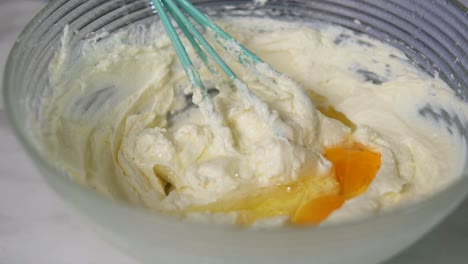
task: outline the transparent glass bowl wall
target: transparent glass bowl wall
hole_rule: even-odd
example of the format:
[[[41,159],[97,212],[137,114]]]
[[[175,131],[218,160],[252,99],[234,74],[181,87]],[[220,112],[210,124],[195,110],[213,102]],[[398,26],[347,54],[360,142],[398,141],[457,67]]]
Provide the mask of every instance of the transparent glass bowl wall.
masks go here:
[[[22,143],[48,182],[57,192],[80,212],[80,216],[112,243],[142,260],[148,262],[166,261],[170,263],[181,261],[238,263],[244,261],[250,263],[300,263],[304,262],[325,263],[374,263],[387,258],[406,247],[429,230],[455,207],[468,192],[468,179],[466,170],[461,180],[442,192],[418,204],[405,207],[379,216],[341,225],[310,229],[296,229],[290,228],[268,231],[253,231],[181,222],[166,216],[153,214],[138,208],[131,208],[106,199],[69,181],[64,173],[56,169],[40,155],[40,151],[34,143],[28,125],[31,118],[40,121],[41,102],[50,92],[47,88],[49,62],[58,49],[63,26],[68,24],[75,34],[72,41],[78,41],[103,30],[113,32],[134,23],[147,23],[156,19],[148,0],[88,0],[59,0],[51,3],[29,24],[19,38],[9,57],[4,82],[5,103],[8,116]],[[460,7],[450,1],[411,1],[385,0],[364,1],[336,0],[268,1],[266,5],[252,5],[250,1],[195,1],[211,14],[246,15],[246,10],[254,14],[256,10],[263,10],[271,17],[294,17],[306,20],[317,19],[341,25],[388,42],[404,51],[420,67],[431,74],[438,73],[456,92],[459,97],[466,101],[468,97],[468,63],[467,52],[468,22]],[[453,121],[451,116],[433,116],[449,123]],[[466,123],[459,127],[467,136]]]

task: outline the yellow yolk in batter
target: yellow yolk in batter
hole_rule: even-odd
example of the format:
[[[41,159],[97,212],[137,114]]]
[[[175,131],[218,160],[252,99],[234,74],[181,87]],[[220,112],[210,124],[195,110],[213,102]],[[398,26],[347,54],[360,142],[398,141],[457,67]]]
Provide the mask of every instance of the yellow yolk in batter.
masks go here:
[[[333,164],[335,176],[339,184],[340,190],[338,194],[332,194],[315,198],[307,202],[300,206],[291,218],[291,222],[295,224],[318,224],[324,220],[335,210],[341,207],[346,200],[354,197],[364,192],[372,182],[380,167],[381,163],[381,159],[380,154],[373,152],[358,144],[354,144],[349,147],[330,148],[325,151],[324,156]]]
[[[221,200],[210,204],[192,207],[188,211],[207,211],[217,213],[238,212],[237,223],[243,225],[251,224],[258,220],[285,215],[290,216],[291,224],[304,225],[318,224],[324,220],[335,210],[341,207],[345,201],[364,192],[371,183],[380,167],[381,159],[380,155],[358,144],[353,144],[349,146],[326,149],[324,155],[333,165],[333,171],[329,176],[319,177],[312,175],[302,175],[297,181],[284,185],[278,185],[253,191],[246,195],[237,195],[225,200]]]

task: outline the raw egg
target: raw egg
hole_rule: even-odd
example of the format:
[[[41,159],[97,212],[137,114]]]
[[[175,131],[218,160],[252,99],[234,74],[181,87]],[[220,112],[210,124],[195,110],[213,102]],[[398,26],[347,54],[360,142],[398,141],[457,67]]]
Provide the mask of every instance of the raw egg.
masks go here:
[[[333,165],[332,172],[328,176],[302,175],[297,181],[283,185],[277,185],[266,188],[250,190],[246,193],[234,195],[228,198],[210,204],[191,207],[188,211],[206,211],[216,213],[224,213],[237,212],[237,224],[246,225],[251,224],[257,220],[271,218],[277,216],[289,216],[291,223],[299,225],[316,225],[323,221],[335,210],[340,208],[346,200],[356,196],[365,191],[373,180],[380,167],[381,161],[380,154],[370,150],[359,144],[352,144],[345,146],[326,149],[323,154]]]
[[[376,176],[381,164],[381,158],[380,154],[367,149],[363,146],[359,144],[353,144],[348,147],[339,147],[326,149],[324,155],[333,164],[334,174],[338,182],[340,190],[338,194],[318,197],[307,202],[300,206],[291,218],[291,222],[295,224],[318,224],[324,220],[335,210],[341,207],[346,200],[354,197],[366,191],[368,187]]]

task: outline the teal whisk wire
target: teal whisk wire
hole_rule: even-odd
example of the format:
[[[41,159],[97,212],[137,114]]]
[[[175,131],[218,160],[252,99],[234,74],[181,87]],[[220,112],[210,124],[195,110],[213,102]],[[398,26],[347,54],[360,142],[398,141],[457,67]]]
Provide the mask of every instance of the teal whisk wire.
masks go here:
[[[171,0],[161,0],[165,5],[174,18],[177,17],[188,30],[191,35],[201,44],[209,55],[211,55],[214,60],[231,80],[235,80],[238,79],[236,75],[224,61],[217,53],[214,49],[206,40],[202,35],[188,19],[182,12],[175,3]]]
[[[236,43],[240,49],[242,55],[250,60],[254,64],[263,62],[259,57],[249,50],[243,46],[236,40],[221,28],[217,25],[208,17],[202,12],[194,6],[187,0],[176,0],[181,7],[201,26],[205,29],[210,29],[219,37],[226,41]],[[241,60],[242,64],[250,61],[248,60]],[[216,39],[220,44],[224,47],[223,43]]]
[[[237,77],[237,76],[219,55],[181,10],[182,9],[206,30],[215,32],[214,38],[224,49],[235,56],[239,56],[239,61],[245,65],[249,66],[254,69],[257,63],[261,63],[266,66],[257,56],[248,50],[235,40],[227,33],[215,24],[206,16],[202,12],[185,0],[175,0],[179,3],[177,4],[172,0],[152,0],[156,11],[160,14],[161,22],[165,29],[175,48],[176,52],[189,79],[201,92],[202,96],[202,101],[208,108],[207,110],[215,120],[219,123],[221,119],[220,115],[216,113],[213,101],[209,98],[208,93],[193,65],[168,15],[169,13],[187,38],[210,71],[215,72],[209,66],[207,54],[215,61],[236,87],[250,103],[255,110],[274,130],[278,136],[284,137],[284,133],[288,130],[283,122],[278,119],[276,112],[271,112],[267,104],[262,101],[256,94],[252,92],[244,82]],[[232,46],[234,50],[230,49]]]
[[[193,64],[178,35],[169,17],[166,13],[163,5],[161,0],[152,0],[153,5],[158,13],[160,17],[161,21],[172,43],[175,48],[177,54],[186,74],[195,87],[200,89],[203,99],[208,97],[207,89],[205,87],[193,65]]]
[[[266,105],[253,93],[249,90],[242,80],[240,80],[237,76],[232,70],[218,54],[215,50],[191,22],[184,14],[174,2],[173,0],[161,0],[161,2],[165,4],[166,7],[173,17],[178,19],[188,31],[183,33],[190,33],[195,39],[206,51],[220,67],[227,76],[233,81],[235,85],[248,100],[254,105],[261,105],[263,109],[259,109],[259,112],[265,113],[269,112]],[[180,6],[184,8],[192,7],[192,11],[196,10],[197,14],[201,14],[207,19],[207,23],[215,25],[211,20],[210,20],[200,11],[191,5],[187,6]],[[214,26],[223,32],[218,26]],[[227,33],[224,34],[230,37],[234,41]],[[219,44],[224,47],[223,43]],[[256,58],[258,56],[252,55]]]
[[[186,37],[191,44],[193,48],[206,67],[209,69],[211,73],[215,73],[215,69],[209,64],[209,61],[207,55],[193,37],[187,28],[178,17],[173,17],[174,20]],[[168,10],[170,9],[166,7]]]

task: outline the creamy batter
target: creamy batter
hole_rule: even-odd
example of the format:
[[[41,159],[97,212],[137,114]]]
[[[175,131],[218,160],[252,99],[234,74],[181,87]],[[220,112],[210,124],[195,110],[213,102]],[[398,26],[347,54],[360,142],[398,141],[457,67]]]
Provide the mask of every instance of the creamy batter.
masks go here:
[[[326,150],[354,143],[379,156],[378,171],[363,193],[349,199],[326,219],[329,223],[377,213],[403,203],[418,200],[439,190],[457,178],[461,174],[466,153],[463,133],[454,124],[435,120],[429,113],[447,113],[449,117],[465,123],[468,109],[440,79],[429,76],[411,64],[403,53],[380,42],[335,26],[248,18],[226,18],[218,22],[238,40],[278,71],[287,74],[275,76],[273,82],[263,79],[262,69],[255,72],[244,67],[220,48],[219,51],[242,80],[269,107],[268,118],[281,124],[279,128],[271,124],[225,76],[213,76],[196,57],[190,45],[185,44],[203,80],[210,89],[218,116],[214,118],[190,102],[192,88],[161,25],[138,26],[107,36],[100,36],[86,40],[76,47],[69,44],[70,33],[66,30],[61,47],[50,67],[50,88],[53,94],[44,105],[45,122],[40,135],[49,156],[76,181],[112,198],[171,214],[200,221],[235,223],[242,211],[263,206],[260,213],[240,222],[261,225],[280,225],[289,223],[293,214],[270,208],[288,202],[280,208],[295,208],[313,198],[336,195],[340,188],[334,173],[334,164],[325,154]],[[253,202],[275,193],[282,201],[270,201],[258,206]],[[289,196],[293,186],[308,189],[299,196]],[[275,190],[285,187],[286,192]]]

